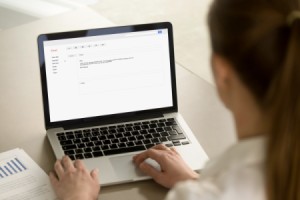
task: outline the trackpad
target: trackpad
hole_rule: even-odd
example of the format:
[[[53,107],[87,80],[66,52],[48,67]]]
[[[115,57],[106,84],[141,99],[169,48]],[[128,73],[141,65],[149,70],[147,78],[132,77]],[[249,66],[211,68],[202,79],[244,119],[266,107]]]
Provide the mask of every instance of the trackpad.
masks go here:
[[[139,177],[145,176],[134,164],[132,160],[133,155],[129,155],[127,156],[123,156],[113,157],[109,158],[115,172],[119,178],[126,180],[131,180],[136,178]]]

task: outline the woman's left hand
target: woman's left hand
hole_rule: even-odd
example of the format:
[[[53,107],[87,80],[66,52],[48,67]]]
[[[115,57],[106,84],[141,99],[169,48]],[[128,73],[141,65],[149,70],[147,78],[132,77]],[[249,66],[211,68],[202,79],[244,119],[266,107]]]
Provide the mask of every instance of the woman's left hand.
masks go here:
[[[61,160],[57,160],[54,166],[55,172],[50,172],[49,176],[52,185],[58,198],[61,200],[83,200],[81,199],[88,200],[94,200],[98,198],[98,194],[100,190],[100,187],[98,179],[98,170],[93,170],[90,172],[87,170],[82,161],[78,160],[74,161],[74,165],[68,156],[64,156]]]

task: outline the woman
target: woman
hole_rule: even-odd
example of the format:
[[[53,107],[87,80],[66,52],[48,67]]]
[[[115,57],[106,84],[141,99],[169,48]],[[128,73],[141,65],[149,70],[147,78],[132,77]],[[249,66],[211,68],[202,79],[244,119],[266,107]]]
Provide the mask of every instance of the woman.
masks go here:
[[[213,52],[212,59],[212,66],[218,92],[221,99],[234,116],[239,142],[218,158],[209,162],[200,177],[188,167],[174,149],[159,145],[134,157],[133,161],[142,171],[153,177],[156,182],[164,186],[172,189],[167,196],[167,200],[182,199],[237,199],[300,200],[300,94],[299,90],[300,84],[300,4],[298,0],[214,0],[208,18]],[[97,178],[97,171],[88,172],[80,161],[75,161],[74,166],[68,157],[64,157],[62,161],[58,160],[54,166],[56,174],[50,172],[50,178],[59,199],[96,199],[99,191],[99,184]],[[161,173],[143,161],[149,157],[157,161],[161,166]]]

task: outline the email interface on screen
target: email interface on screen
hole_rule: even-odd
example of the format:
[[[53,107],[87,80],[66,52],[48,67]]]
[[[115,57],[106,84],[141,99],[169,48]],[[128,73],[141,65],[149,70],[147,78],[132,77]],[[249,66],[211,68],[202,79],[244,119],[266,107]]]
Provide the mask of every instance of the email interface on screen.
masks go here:
[[[107,115],[153,109],[173,106],[172,97],[170,63],[168,37],[168,29],[156,30],[93,36],[58,40],[44,41],[44,48],[48,93],[50,120],[52,122]]]

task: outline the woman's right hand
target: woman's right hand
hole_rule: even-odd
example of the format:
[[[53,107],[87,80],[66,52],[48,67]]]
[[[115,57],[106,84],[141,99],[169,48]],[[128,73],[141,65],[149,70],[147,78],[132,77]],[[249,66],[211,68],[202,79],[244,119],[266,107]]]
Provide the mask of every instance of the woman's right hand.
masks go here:
[[[191,179],[196,179],[200,176],[190,168],[184,161],[181,157],[179,153],[173,148],[169,148],[162,144],[155,146],[148,150],[144,152],[134,156],[133,160],[137,167],[138,166],[141,171],[150,176],[158,183],[164,187],[171,188],[178,182]],[[144,162],[148,157],[156,161],[160,165],[161,171],[159,171],[150,165],[148,163]]]

